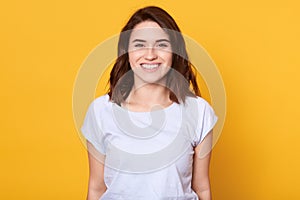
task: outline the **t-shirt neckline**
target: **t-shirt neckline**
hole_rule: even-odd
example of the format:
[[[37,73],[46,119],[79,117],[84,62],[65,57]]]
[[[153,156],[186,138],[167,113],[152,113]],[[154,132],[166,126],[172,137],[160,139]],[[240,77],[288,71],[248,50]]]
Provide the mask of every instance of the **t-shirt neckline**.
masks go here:
[[[110,104],[115,106],[121,110],[122,110],[131,114],[141,115],[144,114],[149,114],[153,112],[166,112],[173,109],[173,107],[178,103],[174,102],[173,102],[169,105],[168,106],[161,109],[148,111],[133,111],[126,108],[127,107],[120,106],[117,104],[109,100],[109,95],[107,94],[106,93],[107,99]]]

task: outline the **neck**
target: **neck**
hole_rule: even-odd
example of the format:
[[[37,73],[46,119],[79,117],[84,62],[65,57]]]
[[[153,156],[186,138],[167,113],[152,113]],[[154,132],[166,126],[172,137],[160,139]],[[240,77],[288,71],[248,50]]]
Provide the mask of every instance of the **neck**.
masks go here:
[[[159,105],[163,107],[165,107],[169,106],[172,102],[169,98],[169,94],[170,94],[169,90],[163,85],[154,83],[148,83],[146,84],[134,85],[126,101],[126,104],[133,106],[143,107],[147,109],[148,108],[150,108],[155,105]]]

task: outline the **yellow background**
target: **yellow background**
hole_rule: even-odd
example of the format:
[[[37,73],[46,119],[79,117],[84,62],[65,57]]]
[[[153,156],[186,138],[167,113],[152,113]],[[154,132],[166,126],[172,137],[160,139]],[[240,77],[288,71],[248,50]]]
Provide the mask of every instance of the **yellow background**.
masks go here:
[[[202,44],[216,62],[224,81],[227,94],[227,116],[223,132],[214,149],[211,165],[212,194],[215,200],[235,200],[300,199],[299,184],[300,170],[300,130],[299,126],[300,112],[299,74],[300,20],[299,5],[298,1],[255,0],[249,1],[232,0],[204,1],[159,0],[154,1],[40,1],[6,1],[1,3],[0,13],[1,27],[0,35],[1,55],[0,63],[1,67],[0,79],[1,91],[1,137],[0,154],[1,158],[0,173],[0,199],[73,199],[84,200],[87,192],[88,168],[87,154],[74,125],[72,109],[72,94],[73,86],[79,67],[90,51],[97,45],[112,35],[117,34],[133,12],[142,6],[149,5],[158,5],[167,10],[177,21],[183,32]]]

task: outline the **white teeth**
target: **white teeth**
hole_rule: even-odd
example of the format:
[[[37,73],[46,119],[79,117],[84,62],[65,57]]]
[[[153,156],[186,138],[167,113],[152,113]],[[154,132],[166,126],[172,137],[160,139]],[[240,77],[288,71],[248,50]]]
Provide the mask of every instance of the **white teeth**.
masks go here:
[[[146,69],[153,69],[158,67],[160,65],[158,64],[142,64],[141,66]]]

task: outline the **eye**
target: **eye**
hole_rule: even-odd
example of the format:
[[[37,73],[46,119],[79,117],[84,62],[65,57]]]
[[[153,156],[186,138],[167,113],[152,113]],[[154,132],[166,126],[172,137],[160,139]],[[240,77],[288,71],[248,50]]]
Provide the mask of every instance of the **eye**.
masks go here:
[[[133,46],[136,48],[144,47],[144,44],[140,43],[137,43]]]
[[[158,43],[157,47],[158,46],[160,48],[165,48],[169,47],[169,44],[164,42],[162,43]]]

